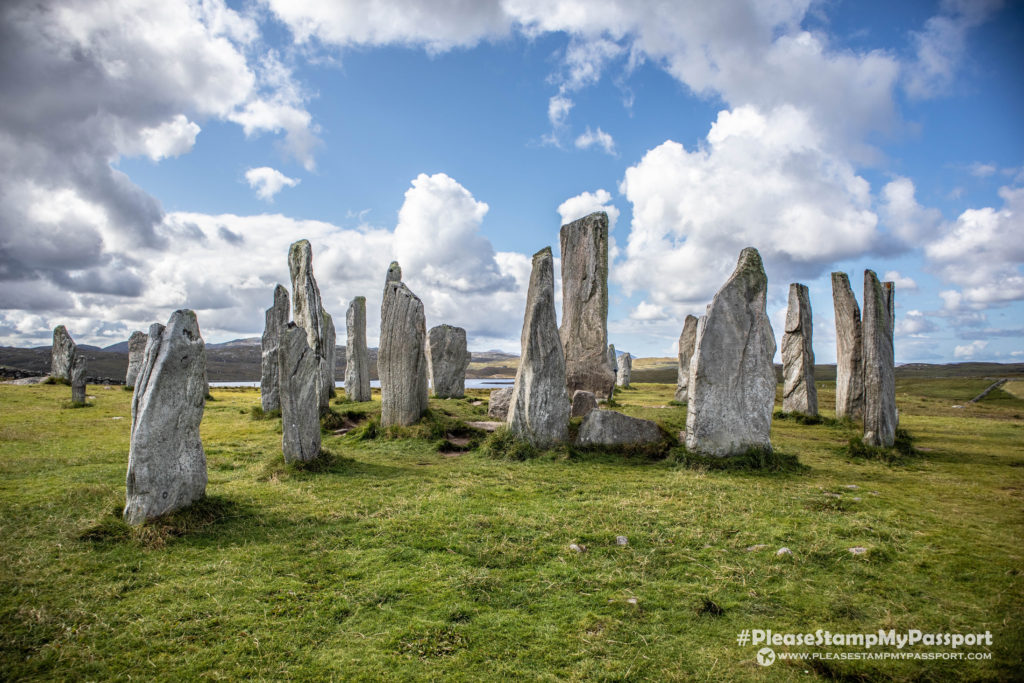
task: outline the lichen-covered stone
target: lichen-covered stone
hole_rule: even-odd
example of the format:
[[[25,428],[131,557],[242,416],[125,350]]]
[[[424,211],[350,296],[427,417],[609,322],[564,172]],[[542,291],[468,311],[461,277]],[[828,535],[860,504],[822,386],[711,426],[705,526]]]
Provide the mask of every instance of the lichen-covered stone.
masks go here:
[[[84,354],[76,353],[73,360],[70,373],[71,395],[71,402],[77,404],[84,404],[86,401],[86,381],[87,361]]]
[[[616,374],[617,377],[618,368],[618,364],[617,355],[614,345],[610,344],[607,352],[609,365]]]
[[[831,273],[835,319],[837,354],[836,407],[836,418],[862,419],[863,415],[864,385],[862,354],[862,327],[860,310],[846,273],[835,272]]]
[[[51,351],[51,365],[50,376],[59,379],[70,381],[71,369],[76,351],[76,345],[64,325],[58,325],[53,332],[53,339]]]
[[[517,437],[541,448],[566,441],[568,437],[569,399],[566,388],[564,352],[559,335],[554,304],[554,282],[552,253],[549,247],[534,253],[521,338],[521,357],[507,419],[509,431]]]
[[[560,233],[562,288],[562,323],[559,331],[564,350],[568,393],[581,389],[606,398],[611,396],[616,378],[607,358],[608,270],[608,220],[605,212],[597,212],[562,226]]]
[[[324,350],[324,361],[321,366],[323,374],[323,385],[326,389],[326,397],[327,401],[336,395],[335,389],[336,381],[335,371],[336,351],[336,331],[332,316],[323,310],[323,324],[325,336],[323,348]]]
[[[488,416],[495,420],[499,420],[504,422],[507,418],[511,400],[513,395],[514,387],[510,386],[499,389],[495,389],[490,392],[488,406]]]
[[[282,450],[286,462],[309,462],[319,455],[321,448],[321,440],[318,399],[320,368],[315,352],[309,347],[305,331],[294,323],[287,323],[281,333],[278,349],[278,357],[281,417],[282,421]]]
[[[345,386],[346,399],[353,401],[360,402],[370,401],[372,397],[371,386],[369,360],[366,338],[366,297],[358,296],[351,301],[346,314],[347,342],[346,349]]]
[[[697,316],[687,315],[684,321],[684,325],[678,343],[677,387],[675,392],[674,400],[681,403],[687,403],[687,388],[689,380],[690,365],[696,340]]]
[[[126,387],[134,387],[139,373],[144,361],[145,350],[148,340],[148,336],[145,332],[139,331],[134,331],[129,338],[129,358],[125,381]]]
[[[810,415],[818,415],[817,393],[814,378],[814,354],[812,344],[812,314],[808,287],[798,283],[791,283],[789,293],[786,326],[782,341],[782,353],[784,384],[783,395],[783,411]]]
[[[128,469],[126,480],[127,497],[123,520],[133,525],[185,507],[204,496],[207,481],[206,460],[199,432],[205,403],[206,383],[205,378],[206,354],[195,313],[190,310],[178,310],[172,314],[166,326],[155,324],[150,327],[143,365],[136,380],[131,410],[132,423]]]
[[[629,388],[631,380],[631,374],[632,356],[628,353],[624,353],[618,357],[618,367],[616,375],[616,385],[625,388]]]
[[[573,393],[570,414],[570,418],[584,417],[598,408],[596,396],[591,392],[583,390],[578,390]]]
[[[427,336],[427,357],[430,380],[434,395],[439,398],[462,398],[465,394],[465,374],[472,356],[467,349],[466,331],[462,328],[444,324],[430,329]]]
[[[384,297],[378,358],[378,371],[381,383],[382,407],[381,422],[382,426],[397,425],[411,425],[420,419],[428,405],[427,365],[424,347],[426,334],[424,309],[422,302],[400,281],[391,280],[387,283]]]
[[[580,446],[618,446],[651,444],[660,442],[663,438],[662,432],[655,422],[628,416],[618,412],[609,410],[594,410],[587,415],[581,424],[576,443]]]
[[[897,421],[895,394],[893,327],[894,288],[888,283],[882,284],[872,270],[866,270],[864,277],[864,316],[862,329],[864,380],[864,443],[872,446],[893,447]]]
[[[776,378],[773,363],[776,346],[774,335],[766,310],[767,280],[759,253],[752,247],[741,252],[736,269],[708,306],[706,315],[699,319],[688,387],[688,404],[686,445],[691,451],[719,457],[738,454],[750,448],[771,448],[770,435],[772,412],[776,390]]]
[[[307,333],[307,343],[317,357],[319,406],[322,408],[328,405],[333,382],[333,368],[328,369],[327,360],[329,355],[327,347],[328,341],[325,316],[319,289],[313,274],[311,245],[308,240],[303,239],[295,242],[290,246],[288,258],[292,291],[293,321]]]
[[[290,306],[288,290],[279,284],[275,287],[273,305],[265,311],[265,327],[261,340],[261,407],[264,412],[278,411],[281,407],[280,395],[279,348],[281,334],[289,322]]]

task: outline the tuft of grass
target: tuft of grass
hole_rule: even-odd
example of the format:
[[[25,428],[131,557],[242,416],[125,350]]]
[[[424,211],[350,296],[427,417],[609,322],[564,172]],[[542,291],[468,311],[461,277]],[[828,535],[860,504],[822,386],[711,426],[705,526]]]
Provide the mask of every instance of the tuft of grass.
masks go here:
[[[692,452],[682,446],[672,449],[672,454],[677,462],[688,469],[707,470],[718,470],[764,472],[783,472],[794,473],[803,472],[810,469],[801,463],[795,455],[785,453],[773,448],[759,447],[751,447],[741,453],[732,456],[722,457],[710,456]]]
[[[94,404],[87,401],[85,402],[77,402],[69,400],[62,403],[61,406],[64,409],[70,409],[91,408]]]
[[[261,405],[255,405],[250,408],[249,413],[252,420],[269,420],[276,419],[281,417],[281,413],[280,409],[277,409],[269,411],[264,411]]]
[[[852,458],[867,460],[876,460],[892,465],[904,464],[908,459],[921,455],[914,445],[914,439],[910,432],[902,428],[897,428],[893,446],[889,448],[872,446],[864,443],[861,437],[850,437],[845,453]]]
[[[61,377],[49,376],[40,384],[51,385],[57,385],[70,386],[71,384],[69,379]]]
[[[481,453],[487,457],[500,460],[523,461],[533,459],[540,455],[542,451],[538,449],[528,442],[517,438],[504,426],[498,428],[486,438],[480,448]]]
[[[134,386],[122,385],[122,390],[126,392],[133,393],[134,391]]]

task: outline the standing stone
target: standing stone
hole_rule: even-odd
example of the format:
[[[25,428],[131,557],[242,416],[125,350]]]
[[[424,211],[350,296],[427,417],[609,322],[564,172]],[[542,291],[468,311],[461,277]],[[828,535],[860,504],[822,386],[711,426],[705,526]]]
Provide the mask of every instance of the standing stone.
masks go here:
[[[688,385],[688,407],[686,431],[686,447],[692,451],[719,457],[738,454],[751,447],[771,449],[770,428],[776,388],[776,378],[773,362],[776,346],[774,335],[766,310],[767,279],[759,252],[752,247],[741,252],[736,269],[708,306],[706,315],[699,320]]]
[[[381,318],[384,319],[384,309],[388,303],[388,296],[390,291],[389,284],[396,282],[401,282],[402,276],[402,271],[398,261],[392,261],[389,266],[385,279],[381,308]]]
[[[320,367],[315,352],[308,346],[306,331],[289,321],[282,331],[278,348],[278,361],[281,411],[282,415],[282,450],[286,462],[310,462],[320,454],[321,438],[319,418],[318,393]]]
[[[513,385],[499,389],[495,389],[490,392],[488,406],[488,416],[499,421],[506,421],[508,415],[510,404],[514,390]]]
[[[261,340],[261,408],[266,413],[281,410],[279,360],[278,351],[281,335],[289,321],[290,306],[288,290],[279,284],[275,287],[273,305],[265,311],[265,328]]]
[[[87,362],[84,355],[76,353],[73,360],[70,373],[71,393],[71,400],[73,404],[84,404],[86,401],[86,376]]]
[[[53,339],[51,351],[51,367],[50,376],[59,379],[70,381],[71,377],[71,370],[76,350],[76,346],[64,325],[58,325],[53,332]]]
[[[345,389],[347,399],[351,401],[360,402],[370,401],[372,397],[368,354],[366,338],[366,297],[358,296],[351,301],[346,314],[347,341],[346,350]]]
[[[589,391],[598,396],[610,398],[617,378],[607,359],[608,269],[608,221],[606,212],[596,212],[561,227],[560,236],[562,285],[562,324],[559,331],[564,350],[568,393],[572,394],[579,389]]]
[[[862,419],[863,415],[864,387],[862,356],[862,328],[860,310],[846,274],[842,272],[831,273],[835,317],[837,356],[836,404],[836,418]]]
[[[814,374],[814,356],[812,344],[812,315],[808,288],[803,284],[791,283],[789,293],[787,314],[782,344],[782,353],[784,384],[783,397],[783,411],[813,415],[818,415],[818,405]]]
[[[207,481],[206,460],[199,432],[204,409],[206,353],[195,314],[192,310],[176,310],[166,325],[154,324],[150,327],[143,365],[136,380],[131,410],[132,423],[128,468],[126,480],[127,498],[123,519],[133,525],[185,507],[204,496]]]
[[[128,368],[126,374],[125,383],[127,387],[134,387],[139,373],[144,361],[145,350],[148,340],[147,334],[141,331],[134,331],[129,338],[129,353]]]
[[[428,333],[427,356],[429,375],[434,395],[439,398],[462,398],[465,394],[465,373],[472,356],[467,350],[466,331],[462,328],[444,324],[430,329]]]
[[[318,371],[318,406],[325,407],[329,404],[330,391],[333,386],[333,370],[327,367],[328,354],[327,349],[328,335],[325,325],[326,321],[322,305],[320,291],[313,275],[311,244],[304,239],[295,242],[290,246],[288,258],[291,282],[293,291],[292,304],[294,322],[306,332],[308,345],[317,357]]]
[[[335,397],[336,393],[335,387],[336,383],[335,367],[336,355],[336,331],[332,316],[324,310],[322,313],[325,333],[324,346],[324,381],[326,388],[327,399]]]
[[[618,368],[618,364],[616,351],[614,345],[610,344],[607,351],[608,359],[609,364],[613,371],[617,377]]]
[[[598,408],[596,396],[591,392],[583,390],[578,390],[573,393],[570,414],[570,418],[584,417]]]
[[[689,380],[690,365],[696,340],[697,322],[697,316],[687,315],[684,321],[684,325],[678,343],[678,354],[677,385],[674,400],[681,403],[687,403],[687,388]]]
[[[616,376],[616,385],[625,388],[629,388],[631,380],[631,374],[632,356],[628,353],[623,353],[618,359],[618,368]]]
[[[381,331],[378,355],[378,371],[381,384],[382,406],[381,422],[382,426],[397,425],[411,425],[420,419],[428,405],[427,364],[424,349],[426,333],[423,303],[401,281],[389,280],[386,287],[382,309]]]
[[[517,437],[541,448],[566,441],[568,437],[569,399],[566,388],[565,361],[557,324],[554,303],[553,257],[549,246],[533,255],[532,266],[521,338],[521,357],[515,380],[507,421],[509,431]]]
[[[893,325],[894,288],[884,286],[872,270],[866,270],[864,278],[863,362],[864,370],[864,443],[872,446],[893,447],[897,420],[895,396]]]

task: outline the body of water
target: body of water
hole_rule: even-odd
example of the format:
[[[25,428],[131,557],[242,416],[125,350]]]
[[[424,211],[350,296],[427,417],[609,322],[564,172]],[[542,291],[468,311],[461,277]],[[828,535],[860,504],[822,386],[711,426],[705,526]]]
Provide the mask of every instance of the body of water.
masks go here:
[[[514,384],[514,379],[465,379],[465,389],[496,388],[500,388],[506,386],[510,386]],[[208,383],[212,387],[259,387],[261,382],[255,381],[212,381]],[[372,380],[370,385],[374,388],[380,388],[380,384],[379,380]],[[335,388],[344,388],[344,382],[335,382]]]

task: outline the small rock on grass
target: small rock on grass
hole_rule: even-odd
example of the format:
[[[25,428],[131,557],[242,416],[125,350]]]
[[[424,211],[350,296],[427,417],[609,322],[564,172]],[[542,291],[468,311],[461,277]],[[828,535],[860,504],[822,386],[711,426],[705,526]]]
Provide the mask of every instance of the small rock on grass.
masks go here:
[[[840,494],[828,492],[825,492],[824,495],[825,497],[836,498],[841,498]]]
[[[848,484],[850,485],[846,485],[842,488],[845,488],[851,490],[855,490],[859,489],[859,486],[854,484]]]
[[[616,545],[623,546],[628,545],[628,537],[620,535],[615,538]]]
[[[633,605],[637,605],[638,603],[638,599],[634,597],[629,597],[631,598],[627,598],[626,602],[629,604]]]
[[[788,556],[792,556],[793,552],[787,547],[781,547],[775,553],[777,557]]]
[[[862,555],[867,553],[867,549],[863,547],[858,546],[852,547],[847,550],[854,555]]]
[[[572,550],[578,553],[583,553],[587,551],[586,546],[579,544],[573,543],[569,545],[570,550]]]

